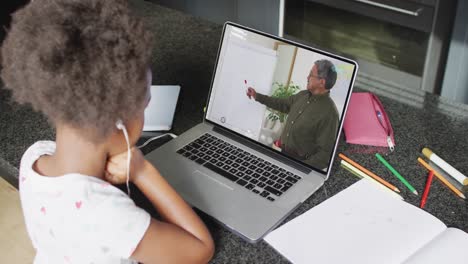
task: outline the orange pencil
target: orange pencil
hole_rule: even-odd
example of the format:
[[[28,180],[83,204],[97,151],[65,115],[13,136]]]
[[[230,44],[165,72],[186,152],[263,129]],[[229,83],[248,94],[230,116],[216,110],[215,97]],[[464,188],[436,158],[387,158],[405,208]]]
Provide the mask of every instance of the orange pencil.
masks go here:
[[[351,164],[360,170],[376,180],[390,189],[396,192],[400,192],[400,190],[395,186],[389,183],[380,177],[350,159],[343,154],[341,153],[339,153],[339,157]]]
[[[434,171],[434,175],[443,183],[456,194],[460,197],[464,199],[466,199],[465,195],[461,192],[454,186],[449,182],[441,175],[436,171],[427,163],[421,158],[419,156],[418,161],[419,163],[424,166],[427,170],[431,171],[432,170]]]

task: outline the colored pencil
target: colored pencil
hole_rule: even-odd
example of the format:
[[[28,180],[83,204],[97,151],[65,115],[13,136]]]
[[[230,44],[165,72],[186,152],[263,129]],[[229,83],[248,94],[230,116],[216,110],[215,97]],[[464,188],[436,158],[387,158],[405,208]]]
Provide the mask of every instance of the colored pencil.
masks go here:
[[[396,176],[409,190],[416,195],[418,195],[418,193],[412,185],[395,169],[378,153],[375,154],[375,155],[380,162],[388,169],[389,169],[392,174]]]
[[[420,208],[424,208],[430,188],[434,173],[433,169],[432,171],[431,169],[427,178],[425,188],[422,197],[420,205]]]
[[[341,160],[341,166],[348,171],[354,175],[362,179],[363,178],[368,180],[373,183],[379,188],[389,193],[397,198],[401,200],[404,200],[402,196],[378,182],[353,166],[344,160]]]
[[[465,199],[466,199],[465,195],[462,193],[455,187],[449,182],[441,175],[436,171],[428,164],[421,158],[419,156],[418,161],[419,163],[424,166],[427,170],[431,171],[432,170],[434,171],[434,175],[451,190],[457,195],[462,198]]]
[[[339,157],[341,157],[341,158],[360,170],[369,176],[373,178],[377,181],[386,186],[394,191],[399,192],[401,191],[395,186],[389,183],[383,179],[372,172],[368,170],[352,160],[345,156],[344,154],[340,153],[339,152]]]

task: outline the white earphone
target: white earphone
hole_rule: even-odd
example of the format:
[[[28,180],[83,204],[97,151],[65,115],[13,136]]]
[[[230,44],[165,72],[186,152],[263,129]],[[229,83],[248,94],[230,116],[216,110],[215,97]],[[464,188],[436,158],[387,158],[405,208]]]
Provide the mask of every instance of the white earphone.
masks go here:
[[[121,119],[119,119],[116,123],[116,125],[117,129],[122,130],[123,133],[127,144],[127,174],[126,183],[128,195],[129,197],[130,195],[129,179],[130,169],[131,152],[129,138],[126,128]]]

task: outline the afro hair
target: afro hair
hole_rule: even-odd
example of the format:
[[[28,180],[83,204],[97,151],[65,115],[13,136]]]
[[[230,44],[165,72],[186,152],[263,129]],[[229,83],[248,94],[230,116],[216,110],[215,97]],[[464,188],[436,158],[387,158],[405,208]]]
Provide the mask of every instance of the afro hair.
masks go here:
[[[61,122],[77,128],[85,128],[92,132],[92,138],[103,138],[109,135],[115,128],[116,119],[131,120],[143,107],[147,91],[146,72],[149,67],[152,48],[152,36],[141,19],[133,15],[129,9],[125,0],[36,0],[14,13],[10,29],[3,43],[0,56],[2,66],[1,77],[7,89],[12,90],[12,98],[20,104],[29,104],[36,110],[45,114],[52,123]]]

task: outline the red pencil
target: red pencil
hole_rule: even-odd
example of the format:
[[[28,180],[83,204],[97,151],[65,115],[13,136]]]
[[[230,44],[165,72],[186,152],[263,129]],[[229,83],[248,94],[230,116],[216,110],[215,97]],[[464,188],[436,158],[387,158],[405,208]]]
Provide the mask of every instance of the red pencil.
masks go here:
[[[426,183],[424,191],[422,197],[420,205],[420,208],[424,208],[426,202],[430,187],[431,183],[433,178],[434,172],[433,170],[430,170],[429,173]]]

